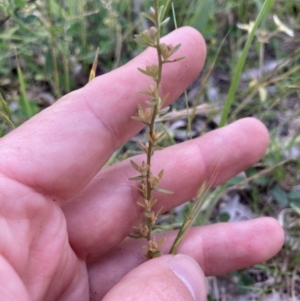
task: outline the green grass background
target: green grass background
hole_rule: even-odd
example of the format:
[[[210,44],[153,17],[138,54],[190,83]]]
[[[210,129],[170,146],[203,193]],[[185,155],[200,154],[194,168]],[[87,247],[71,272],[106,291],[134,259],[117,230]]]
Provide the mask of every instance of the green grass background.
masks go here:
[[[264,122],[269,129],[271,141],[267,154],[258,164],[245,172],[244,178],[237,177],[214,191],[210,197],[210,202],[197,220],[198,224],[226,220],[226,216],[216,213],[220,197],[234,188],[239,189],[247,206],[258,216],[266,215],[280,218],[286,230],[288,239],[281,253],[274,259],[251,270],[237,272],[234,276],[242,294],[252,290],[258,278],[253,275],[262,274],[264,279],[275,279],[272,283],[259,286],[259,293],[262,297],[273,289],[291,296],[300,294],[295,283],[295,274],[299,273],[300,249],[296,247],[300,240],[300,185],[299,181],[300,119],[299,89],[300,85],[299,49],[300,43],[300,0],[178,0],[160,2],[170,5],[167,14],[172,18],[164,33],[184,25],[193,26],[201,32],[208,45],[208,56],[197,98],[185,101],[192,107],[203,102],[217,108],[207,115],[208,120],[216,120],[220,126],[246,116],[255,116]],[[133,36],[148,25],[140,14],[152,5],[152,1],[128,0],[100,0],[47,0],[43,1],[17,0],[0,0],[0,93],[4,99],[0,98],[1,137],[11,130],[10,119],[17,126],[63,95],[82,86],[87,82],[96,51],[99,46],[98,66],[96,72],[100,75],[122,65],[141,52],[142,48],[134,43]],[[262,39],[277,30],[272,18],[274,14],[296,34],[293,38],[280,31],[262,43]],[[238,23],[247,24],[254,20],[257,27],[250,35],[237,27]],[[219,100],[211,99],[210,88],[212,81],[217,88]],[[129,154],[121,149],[109,162],[120,160]],[[175,142],[169,134],[166,144]],[[265,66],[271,62],[275,64],[270,70]],[[218,300],[213,293],[209,300]],[[173,223],[180,222],[181,216]]]

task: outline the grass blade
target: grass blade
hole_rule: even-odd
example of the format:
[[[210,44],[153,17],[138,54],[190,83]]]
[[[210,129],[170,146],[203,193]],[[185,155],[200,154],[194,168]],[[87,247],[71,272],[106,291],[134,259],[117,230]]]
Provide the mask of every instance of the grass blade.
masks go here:
[[[1,105],[0,118],[1,118],[9,125],[14,128],[16,128],[15,127],[11,119],[11,113],[1,93],[0,94],[0,107]]]
[[[23,73],[21,69],[17,55],[16,53],[16,58],[17,70],[18,78],[20,86],[20,94],[21,92],[20,99],[20,105],[21,109],[24,109],[25,114],[28,119],[34,115],[34,112],[32,107],[30,103],[28,98],[27,98],[25,81],[24,78]]]
[[[213,183],[214,183],[218,173],[218,169],[219,165],[217,164],[208,178],[208,180],[204,181],[200,187],[195,198],[195,200],[193,204],[186,215],[186,216],[182,225],[170,250],[169,254],[176,254],[179,247],[182,241],[196,218],[199,214],[205,201],[209,195],[209,190],[211,186],[212,188]]]
[[[249,35],[242,53],[238,61],[234,75],[230,86],[228,95],[226,100],[225,103],[219,127],[226,125],[228,118],[229,112],[233,102],[235,93],[237,89],[237,88],[240,78],[247,56],[250,47],[258,26],[264,17],[268,12],[274,3],[275,0],[266,0],[259,14]]]
[[[96,75],[96,71],[98,59],[99,51],[99,47],[98,47],[95,55],[92,67],[90,73],[89,78],[89,82],[94,79]]]

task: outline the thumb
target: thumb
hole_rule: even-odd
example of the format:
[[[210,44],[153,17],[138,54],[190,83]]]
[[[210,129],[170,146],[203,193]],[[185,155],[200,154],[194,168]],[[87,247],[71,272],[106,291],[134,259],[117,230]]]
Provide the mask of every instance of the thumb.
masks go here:
[[[168,300],[177,301],[181,300],[190,301],[206,301],[206,283],[204,273],[194,259],[185,255],[165,255],[146,262],[134,269],[121,279],[104,298],[103,301],[111,301],[120,300],[120,296],[122,296],[122,300],[137,300],[142,301],[152,300],[170,301]]]

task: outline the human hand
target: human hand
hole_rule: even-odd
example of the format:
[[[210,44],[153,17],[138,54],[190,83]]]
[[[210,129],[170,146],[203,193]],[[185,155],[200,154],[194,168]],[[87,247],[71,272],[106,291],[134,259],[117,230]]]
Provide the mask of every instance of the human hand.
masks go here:
[[[103,167],[115,150],[140,131],[141,125],[129,118],[134,114],[136,106],[145,98],[137,92],[148,88],[149,80],[137,71],[137,67],[142,67],[155,60],[155,52],[149,49],[124,66],[95,79],[85,87],[69,94],[0,140],[0,183],[1,187],[0,210],[0,293],[2,301],[36,301],[101,300],[106,293],[105,301],[122,300],[193,300],[188,288],[194,292],[196,300],[205,300],[205,280],[200,268],[190,257],[194,258],[207,276],[221,274],[266,260],[278,252],[283,242],[283,232],[278,223],[270,218],[262,218],[245,222],[212,225],[191,229],[178,252],[191,257],[165,255],[147,262],[141,247],[145,241],[126,239],[141,212],[136,203],[140,195],[130,187],[129,179],[135,172],[127,160],[110,167]],[[167,211],[193,197],[217,158],[219,170],[215,184],[225,181],[262,158],[268,143],[268,134],[263,125],[255,119],[247,118],[193,140],[156,152],[153,158],[154,169],[164,166],[165,174],[162,180],[162,187],[175,191],[172,196],[162,195],[159,205]],[[182,44],[179,55],[185,55],[186,59],[175,64],[166,64],[163,75],[163,90],[170,93],[169,102],[177,98],[199,73],[203,65],[205,57],[205,44],[200,34],[190,28],[182,28],[164,38],[173,45],[179,40]],[[175,237],[175,231],[163,234],[168,239],[162,250],[167,253]],[[185,282],[179,280],[185,277]]]

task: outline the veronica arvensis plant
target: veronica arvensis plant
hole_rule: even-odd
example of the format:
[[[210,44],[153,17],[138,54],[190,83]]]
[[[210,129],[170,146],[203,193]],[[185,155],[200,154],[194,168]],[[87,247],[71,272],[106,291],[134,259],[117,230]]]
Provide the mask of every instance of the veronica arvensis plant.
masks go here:
[[[131,166],[140,174],[130,180],[140,181],[140,185],[136,187],[140,192],[142,197],[137,204],[143,208],[143,214],[137,227],[135,227],[137,231],[136,237],[146,238],[148,245],[144,247],[148,258],[158,257],[161,253],[159,249],[166,239],[156,242],[152,231],[159,214],[161,210],[154,212],[153,207],[159,201],[153,195],[153,191],[169,194],[173,192],[158,187],[164,172],[163,168],[156,176],[152,171],[152,164],[151,160],[155,150],[158,149],[158,142],[163,136],[165,132],[159,132],[155,127],[155,120],[169,95],[161,95],[162,75],[162,71],[164,64],[179,61],[185,57],[182,57],[170,60],[170,57],[180,48],[180,44],[174,46],[169,44],[161,43],[160,38],[161,27],[168,23],[169,18],[164,19],[164,6],[159,7],[158,0],[154,0],[154,7],[151,7],[149,13],[142,14],[153,23],[152,27],[135,36],[136,42],[142,46],[155,48],[157,53],[157,63],[145,67],[145,69],[137,68],[141,73],[153,79],[153,83],[149,86],[147,91],[139,92],[149,97],[147,102],[147,107],[143,108],[140,104],[137,108],[137,114],[131,118],[143,123],[147,128],[146,133],[147,143],[139,143],[140,148],[145,153],[146,158],[140,165],[131,160]]]

